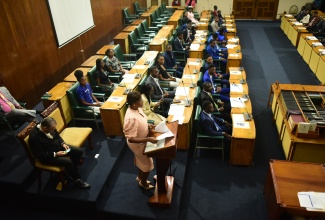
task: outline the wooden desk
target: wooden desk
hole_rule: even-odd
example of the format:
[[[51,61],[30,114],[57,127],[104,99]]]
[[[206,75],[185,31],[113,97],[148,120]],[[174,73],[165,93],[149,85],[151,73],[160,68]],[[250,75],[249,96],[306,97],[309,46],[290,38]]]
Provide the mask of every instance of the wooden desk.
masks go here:
[[[164,52],[169,38],[170,38],[173,32],[174,28],[174,26],[172,25],[164,25],[159,31],[149,44],[149,49],[153,51]]]
[[[173,14],[169,19],[168,21],[168,25],[173,25],[176,30],[177,25],[178,27],[179,21],[181,18],[182,20],[184,10],[176,10]]]
[[[98,55],[105,55],[105,52],[109,49],[116,49],[114,48],[118,45],[106,45],[102,47],[102,48],[95,53]]]
[[[321,51],[325,49],[325,47],[323,46],[316,46],[318,47],[313,47],[312,50],[310,59],[309,66],[314,73],[316,74],[316,72],[320,58],[320,55],[319,55]],[[325,72],[325,69],[324,70]]]
[[[196,25],[197,30],[208,30],[208,23],[204,23],[200,22],[201,23],[198,23],[197,27]]]
[[[304,49],[303,58],[308,65],[310,60],[310,59],[313,46],[311,45],[314,43],[319,42],[319,40],[306,40],[306,44]]]
[[[300,35],[300,39],[298,45],[298,51],[301,56],[303,56],[304,51],[306,43],[306,37],[309,36],[314,36],[310,33],[304,33]]]
[[[86,67],[91,68],[96,65],[96,61],[97,59],[101,59],[105,58],[105,55],[94,55],[92,56],[85,61],[85,62],[81,64],[81,67]]]
[[[172,198],[173,189],[174,181],[174,176],[166,176],[168,170],[171,162],[171,159],[176,158],[177,144],[178,129],[178,125],[176,121],[167,124],[167,126],[174,135],[174,137],[170,137],[165,139],[165,143],[163,148],[156,148],[149,151],[147,145],[143,153],[149,157],[153,157],[156,158],[156,165],[157,181],[154,194],[148,201],[151,206],[161,207],[165,207],[169,208],[171,204]],[[159,133],[149,135],[157,137]]]
[[[241,84],[239,79],[235,79],[230,82],[230,95],[242,95],[249,94],[248,84],[247,83],[243,84]],[[242,86],[242,90],[241,88]],[[235,89],[232,89],[233,88]]]
[[[292,129],[288,122],[287,118],[287,114],[285,104],[282,103],[281,94],[282,91],[293,91],[319,93],[319,92],[324,93],[325,91],[325,86],[313,86],[294,84],[272,84],[271,87],[269,99],[270,101],[272,98],[272,103],[273,121],[274,121],[279,134],[279,142],[281,142],[286,159],[292,161],[314,162],[319,163],[325,163],[325,141],[324,134],[320,134],[319,138],[308,138],[298,137],[296,133],[292,133]]]
[[[134,20],[130,25],[138,26],[142,24],[141,23],[146,19],[136,19],[138,20]]]
[[[124,32],[131,33],[133,31],[139,27],[140,26],[130,25],[126,27],[121,31]]]
[[[309,32],[305,27],[301,26],[293,26],[292,35],[291,34],[291,39],[290,39],[292,43],[295,47],[298,47],[301,34],[305,33],[309,33]]]
[[[242,79],[246,80],[246,72],[244,68],[242,69],[239,67],[228,67],[228,71],[230,74],[230,76],[229,81],[232,82],[234,81],[232,80],[244,80]],[[232,72],[240,72],[240,74],[232,74]]]
[[[140,19],[144,19],[147,20],[149,26],[151,26],[151,21],[150,17],[152,13],[150,13],[144,12],[146,13],[142,13],[140,16]]]
[[[320,59],[317,67],[316,74],[317,78],[321,81],[320,82],[324,84],[325,82],[325,76],[324,72],[325,68],[325,55],[321,55],[323,56],[320,56]]]
[[[100,110],[104,128],[105,134],[107,136],[124,136],[123,129],[124,118],[127,107],[126,104],[126,95],[123,95],[124,91],[125,91],[125,87],[117,87],[112,93],[109,99],[105,101],[105,103],[101,106]],[[148,66],[143,64],[150,58],[153,59],[158,55],[158,51],[146,51],[129,72],[131,74],[141,74],[143,78],[147,74]],[[132,85],[127,84],[128,88],[131,87],[136,90],[139,83],[141,79],[135,79]],[[122,100],[119,102],[114,101],[113,97],[122,97]]]
[[[76,69],[72,72],[66,77],[64,79],[65,82],[73,82],[73,83],[77,82],[77,80],[75,76],[74,77],[74,73],[76,70],[80,70],[84,73],[82,74],[87,77],[87,75],[88,71],[92,68],[86,67],[81,67]]]
[[[228,52],[227,69],[228,72],[229,68],[230,67],[241,67],[242,55],[241,50],[237,49],[230,49],[229,47]]]
[[[319,164],[273,160],[269,161],[270,165],[265,184],[264,191],[268,212],[268,220],[275,220],[282,219],[283,215],[287,214],[295,216],[302,216],[307,218],[320,217],[325,218],[325,213],[323,212],[306,211],[306,208],[300,207],[300,205],[297,193],[303,191],[325,192],[325,182],[324,165]]]
[[[67,124],[72,120],[72,116],[70,104],[68,98],[66,94],[66,91],[75,83],[69,82],[60,82],[49,91],[47,92],[52,95],[51,97],[47,98],[42,98],[42,102],[45,109],[51,105],[54,101],[57,101],[59,103],[59,107],[61,108],[66,124]]]
[[[119,34],[114,37],[114,43],[115,45],[120,44],[121,48],[123,52],[123,54],[130,54],[129,43],[128,37],[129,33],[127,32],[120,32]]]

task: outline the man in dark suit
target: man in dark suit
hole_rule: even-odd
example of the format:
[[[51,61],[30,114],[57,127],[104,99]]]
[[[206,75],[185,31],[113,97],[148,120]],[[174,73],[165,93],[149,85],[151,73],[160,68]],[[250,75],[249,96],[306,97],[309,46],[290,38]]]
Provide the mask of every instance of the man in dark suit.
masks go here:
[[[231,137],[231,129],[232,125],[228,122],[223,119],[219,118],[212,114],[211,114],[214,110],[213,104],[209,101],[204,101],[202,104],[202,110],[200,116],[200,123],[206,134],[213,136],[224,136],[226,140],[227,139],[229,140]]]
[[[230,103],[227,103],[223,102],[219,99],[215,99],[212,95],[211,93],[213,89],[213,88],[211,84],[212,83],[207,82],[203,83],[203,89],[200,94],[201,102],[202,104],[204,101],[208,101],[212,103],[214,108],[215,112],[220,112],[220,116],[224,119],[228,121],[231,121],[230,113],[231,109],[231,107]]]
[[[76,147],[68,146],[63,140],[60,136],[56,129],[56,122],[54,118],[48,117],[43,120],[39,125],[32,130],[29,136],[29,143],[31,151],[36,158],[42,163],[49,165],[58,166],[63,166],[65,169],[65,173],[68,179],[73,181],[75,184],[77,186],[84,189],[90,188],[90,185],[87,183],[82,181],[77,169],[77,165],[80,163],[80,159],[83,153],[82,149]]]
[[[173,101],[173,99],[175,96],[175,91],[167,91],[160,87],[159,80],[158,78],[159,72],[156,66],[153,66],[149,68],[149,74],[150,74],[146,81],[146,83],[150,83],[153,86],[154,92],[150,95],[151,99],[155,100],[159,100],[163,98],[163,105],[166,112],[169,109],[170,105]]]
[[[172,51],[172,46],[171,44],[167,44],[165,53],[163,55],[165,59],[164,66],[167,69],[172,69],[176,70],[175,75],[176,73],[176,77],[181,78],[182,78],[183,72],[184,67],[177,65],[175,56],[173,52]]]
[[[187,51],[189,50],[189,46],[185,46],[185,43],[183,39],[183,34],[182,32],[178,32],[177,34],[177,38],[174,40],[174,44],[173,47],[175,51],[182,51],[186,50]]]
[[[183,38],[185,42],[186,43],[191,44],[194,39],[195,31],[193,27],[192,29],[192,22],[191,20],[187,20],[186,24],[187,24],[186,28],[187,29],[183,30]]]

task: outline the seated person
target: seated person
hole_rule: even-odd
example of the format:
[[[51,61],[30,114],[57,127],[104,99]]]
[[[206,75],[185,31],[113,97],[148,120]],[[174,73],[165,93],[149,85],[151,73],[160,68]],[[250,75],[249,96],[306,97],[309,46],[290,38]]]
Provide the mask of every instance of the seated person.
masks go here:
[[[215,76],[215,66],[212,64],[210,64],[207,71],[204,74],[203,78],[203,82],[207,82],[211,83],[211,84],[213,88],[211,92],[212,94],[216,94],[216,93],[220,94],[220,99],[225,102],[230,102],[229,93],[230,95],[230,88],[222,88],[218,86],[215,85],[214,80],[215,79],[217,79],[217,76]]]
[[[324,37],[325,31],[325,20],[322,19],[316,26],[315,31],[313,33],[314,36],[317,37]]]
[[[187,56],[188,58],[188,54],[189,46],[186,46],[184,41],[183,38],[183,34],[182,32],[178,32],[177,34],[177,38],[174,40],[174,44],[173,47],[175,51],[182,51],[186,50],[187,52]]]
[[[87,106],[88,106],[94,109],[95,113],[100,113],[100,109],[99,108],[102,104],[102,103],[98,101],[94,95],[93,95],[91,87],[87,82],[86,78],[81,70],[76,70],[74,74],[76,78],[79,83],[79,85],[76,91],[77,94],[80,102],[81,102],[82,105]]]
[[[167,69],[175,69],[176,71],[175,73],[178,78],[181,78],[183,73],[184,67],[177,65],[176,59],[174,53],[172,51],[172,46],[171,44],[167,44],[165,53],[164,54],[165,61],[164,66]]]
[[[308,24],[309,23],[310,17],[309,10],[304,10],[304,14],[302,19],[297,21],[301,22],[299,23]]]
[[[219,30],[220,27],[219,24],[219,17],[218,16],[214,16],[214,19],[212,23],[210,24],[212,28],[214,34],[215,33]]]
[[[188,18],[187,20],[187,16],[185,13],[184,19],[183,23],[184,22],[180,29],[181,33],[182,32],[187,28],[187,23],[188,21],[191,22]]]
[[[205,62],[206,60],[204,67],[205,71],[207,71],[209,66],[209,65],[214,64],[212,65],[218,66],[218,61],[214,62],[212,56],[209,54],[207,54],[206,57]],[[226,84],[229,88],[229,82],[230,74],[228,73],[215,73],[216,76],[220,79],[222,79],[222,83]]]
[[[103,60],[104,59],[98,58],[96,61],[96,71],[93,75],[94,80],[95,79],[97,86],[100,86],[102,91],[109,95],[112,91],[114,89],[115,85],[110,81],[108,72],[104,69],[105,64]]]
[[[214,110],[213,104],[209,101],[204,101],[202,104],[202,110],[200,114],[200,123],[206,134],[210,135],[211,136],[224,136],[226,140],[230,140],[232,131],[231,132],[232,125],[228,122],[221,118],[216,117],[215,115],[211,114]]]
[[[227,50],[226,46],[227,42],[227,39],[225,33],[228,31],[224,28],[220,28],[218,32],[217,33],[217,38],[215,38],[217,44],[222,50],[223,51]]]
[[[152,85],[154,92],[151,94],[150,95],[151,99],[156,100],[160,100],[162,97],[163,99],[163,103],[164,111],[167,112],[168,112],[171,103],[172,103],[175,96],[175,91],[166,91],[160,86],[158,76],[159,76],[159,72],[156,66],[153,66],[149,68],[149,75],[146,81],[146,83],[150,83]]]
[[[194,16],[193,9],[192,7],[188,7],[187,15],[187,19],[192,20],[190,21],[196,25],[199,23],[195,18]]]
[[[163,98],[156,102],[152,102],[151,99],[150,95],[154,92],[153,86],[150,84],[146,84],[142,86],[141,91],[140,91],[143,103],[142,109],[145,114],[147,115],[147,119],[149,120],[153,120],[155,125],[159,124],[160,122],[164,120],[166,121],[166,118],[154,112],[154,108],[155,109],[159,108],[162,104],[163,102]]]
[[[194,27],[192,27],[192,23],[191,20],[187,20],[187,25],[185,30],[183,30],[183,38],[185,42],[186,43],[190,45],[194,39],[195,33]]]
[[[179,82],[181,81],[179,78],[173,77],[167,72],[164,66],[164,61],[165,63],[164,56],[161,54],[160,53],[157,57],[157,68],[159,72],[159,73],[158,77],[160,81],[169,81],[169,86],[173,88],[177,88],[179,86]]]
[[[106,64],[106,68],[108,68],[108,71],[111,72],[121,72],[122,74],[122,75],[128,72],[128,71],[124,69],[119,61],[114,55],[115,54],[113,49],[107,49],[105,53],[107,57]]]
[[[312,31],[310,32],[314,32],[316,30],[317,26],[317,25],[320,21],[321,20],[320,16],[319,16],[317,11],[313,11],[312,17],[309,23],[305,25],[307,30]]]
[[[225,103],[223,102],[219,99],[214,99],[214,98],[211,93],[213,88],[211,84],[212,83],[206,82],[204,83],[203,84],[203,89],[200,94],[201,102],[202,103],[205,101],[209,101],[213,104],[215,113],[216,112],[220,112],[221,117],[229,121],[231,121],[231,115],[230,117],[231,108],[230,103]]]
[[[207,47],[206,52],[207,50],[207,53],[211,55],[213,59],[220,59],[221,61],[221,66],[223,70],[227,69],[226,68],[227,62],[226,55],[222,53],[220,49],[216,46],[216,41],[212,39],[210,42],[210,43]],[[222,71],[224,72],[226,71]]]
[[[11,94],[7,88],[3,86],[3,80],[1,74],[0,76],[0,117],[4,117],[3,116],[7,119],[10,124],[14,124],[20,122],[29,122],[33,121],[36,117],[36,114],[40,114],[43,110],[28,110],[23,108],[16,100]]]
[[[82,181],[79,173],[77,167],[80,163],[80,160],[83,153],[82,149],[65,144],[63,139],[60,136],[56,129],[56,121],[51,117],[46,118],[32,130],[29,136],[29,143],[32,154],[38,159],[41,163],[54,166],[62,166],[66,169],[64,171],[66,175],[68,180],[72,180],[76,186],[86,189],[91,187],[88,183]],[[69,152],[65,151],[69,150]]]
[[[295,17],[297,21],[299,21],[304,17],[305,13],[305,8],[307,7],[303,6],[302,6],[301,10]]]

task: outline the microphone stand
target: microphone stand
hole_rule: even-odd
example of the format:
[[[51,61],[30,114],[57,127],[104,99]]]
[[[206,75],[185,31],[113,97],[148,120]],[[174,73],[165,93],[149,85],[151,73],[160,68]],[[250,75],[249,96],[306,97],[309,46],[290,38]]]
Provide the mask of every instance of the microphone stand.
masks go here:
[[[241,89],[238,85],[233,82],[232,84],[241,90],[242,93],[244,94],[242,98],[250,99],[249,98],[249,96],[242,90],[244,89]]]
[[[197,86],[193,83],[192,77],[192,73],[191,75],[190,73],[191,82],[190,88],[193,88]],[[190,66],[188,65],[189,70],[191,74]]]
[[[246,112],[244,113],[243,113],[245,121],[251,121],[253,117],[252,117],[251,113],[250,115],[249,113],[244,103],[244,101],[243,103],[240,97],[239,99],[241,103],[242,103],[244,107]]]
[[[245,84],[247,82],[245,81],[247,80],[243,79],[242,72],[244,69],[243,67],[239,67],[239,71],[241,71],[241,78],[240,82],[241,84]]]
[[[191,106],[191,103],[188,98],[184,84],[183,79],[182,82],[185,93],[186,98],[185,103],[185,107],[187,107]]]

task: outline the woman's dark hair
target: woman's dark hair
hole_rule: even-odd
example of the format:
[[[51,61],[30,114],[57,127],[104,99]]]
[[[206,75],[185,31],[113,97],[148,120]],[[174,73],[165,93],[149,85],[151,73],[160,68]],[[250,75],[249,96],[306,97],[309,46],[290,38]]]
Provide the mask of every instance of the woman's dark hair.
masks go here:
[[[147,83],[143,85],[140,91],[141,94],[144,94],[149,102],[149,104],[151,103],[150,92],[150,91],[153,87],[152,84],[148,83]]]
[[[76,76],[77,81],[81,81],[79,80],[83,77],[83,73],[82,70],[77,70],[74,72],[75,78]]]
[[[101,69],[101,60],[103,59],[99,58],[97,59],[96,60],[96,71],[100,71]]]
[[[111,50],[114,51],[113,49],[108,49],[105,51],[105,55],[108,56],[109,56],[109,54]]]
[[[130,105],[132,105],[137,102],[141,99],[141,93],[137,92],[138,91],[134,91],[127,94],[127,103]]]

